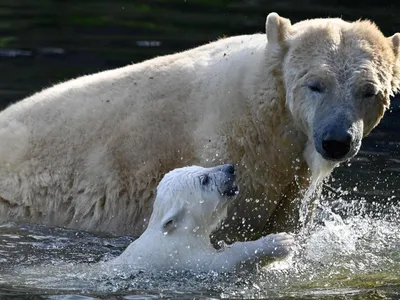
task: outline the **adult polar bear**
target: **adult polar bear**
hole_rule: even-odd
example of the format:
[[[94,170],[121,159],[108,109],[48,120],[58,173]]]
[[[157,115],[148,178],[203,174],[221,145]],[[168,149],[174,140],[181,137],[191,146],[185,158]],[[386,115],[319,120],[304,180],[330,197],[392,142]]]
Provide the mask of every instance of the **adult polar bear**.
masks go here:
[[[355,155],[359,149],[362,137],[369,133],[380,120],[389,104],[389,98],[398,88],[400,77],[399,53],[400,33],[387,38],[369,21],[349,23],[339,19],[312,19],[291,25],[289,20],[271,12],[266,20],[266,33],[226,38],[185,52],[157,58],[133,65],[71,80],[44,90],[8,108],[0,114],[0,220],[37,222],[82,229],[137,235],[142,233],[150,216],[154,191],[163,174],[177,167],[194,164],[207,166],[230,161],[241,167],[238,182],[242,191],[235,204],[230,207],[228,232],[241,233],[248,237],[247,228],[258,234],[289,228],[297,222],[296,200],[310,183],[310,169],[314,176],[331,171],[336,164]]]

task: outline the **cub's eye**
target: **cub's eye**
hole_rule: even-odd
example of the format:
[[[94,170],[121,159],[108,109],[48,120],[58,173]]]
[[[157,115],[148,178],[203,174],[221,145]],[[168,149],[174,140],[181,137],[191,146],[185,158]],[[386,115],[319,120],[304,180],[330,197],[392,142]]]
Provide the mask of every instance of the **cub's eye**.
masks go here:
[[[205,174],[200,176],[200,182],[202,186],[203,184],[203,186],[208,184],[210,180],[208,175]]]
[[[377,88],[373,85],[368,85],[366,86],[365,86],[362,92],[363,99],[364,98],[370,98],[375,96],[379,93],[378,92]]]
[[[312,81],[307,84],[308,89],[313,92],[316,93],[323,93],[325,89],[325,87],[323,83],[319,81]]]

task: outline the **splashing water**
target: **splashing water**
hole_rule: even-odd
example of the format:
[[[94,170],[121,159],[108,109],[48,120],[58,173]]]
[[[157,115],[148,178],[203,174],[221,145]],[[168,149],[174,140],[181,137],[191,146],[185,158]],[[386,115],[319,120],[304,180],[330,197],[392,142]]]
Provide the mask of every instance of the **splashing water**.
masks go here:
[[[84,232],[40,226],[7,224],[0,225],[0,298],[37,299],[83,299],[192,298],[260,298],[309,299],[382,299],[400,297],[400,207],[397,201],[398,191],[387,186],[378,192],[374,185],[370,190],[384,197],[387,201],[371,201],[371,197],[360,196],[353,186],[345,188],[332,181],[325,184],[323,190],[317,190],[315,184],[305,196],[318,198],[317,207],[312,222],[304,222],[305,226],[296,236],[298,247],[288,259],[275,262],[262,268],[256,273],[241,273],[232,275],[175,273],[159,274],[130,273],[119,270],[104,270],[94,267],[96,262],[108,260],[120,254],[134,239],[127,237],[98,236]],[[308,212],[309,198],[303,201],[300,213],[305,221]]]
[[[132,240],[124,238],[99,237],[85,233],[39,226],[29,226],[3,225],[0,229],[1,237],[0,265],[4,271],[0,276],[0,295],[7,286],[16,295],[19,288],[26,293],[53,294],[75,293],[90,295],[116,295],[149,294],[159,298],[161,294],[193,296],[206,295],[219,298],[251,298],[290,296],[300,298],[312,295],[320,297],[337,293],[342,294],[360,294],[360,291],[371,293],[380,289],[400,288],[400,227],[398,215],[398,207],[393,207],[393,215],[380,219],[364,216],[353,216],[344,220],[328,208],[320,205],[313,228],[308,228],[308,233],[300,233],[297,237],[300,246],[289,259],[273,263],[256,274],[219,275],[215,274],[130,274],[116,271],[112,273],[101,273],[90,267],[90,263],[108,259],[119,254]]]

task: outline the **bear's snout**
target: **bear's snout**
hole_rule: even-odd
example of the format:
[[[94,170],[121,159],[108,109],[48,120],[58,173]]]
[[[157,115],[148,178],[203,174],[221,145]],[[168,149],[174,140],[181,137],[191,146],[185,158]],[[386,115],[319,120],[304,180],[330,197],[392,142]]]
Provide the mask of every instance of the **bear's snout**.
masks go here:
[[[360,131],[357,125],[351,126],[346,126],[342,123],[338,122],[334,124],[326,127],[322,130],[314,135],[314,139],[315,147],[317,151],[324,159],[332,161],[342,161],[350,158],[356,155],[360,147]]]
[[[336,130],[334,129],[327,132],[322,139],[321,144],[322,142],[323,156],[329,159],[343,159],[350,152],[354,139],[351,133],[345,130]]]
[[[221,170],[222,171],[228,174],[234,175],[235,173],[235,169],[233,165],[231,164],[224,164],[226,165],[222,165]]]

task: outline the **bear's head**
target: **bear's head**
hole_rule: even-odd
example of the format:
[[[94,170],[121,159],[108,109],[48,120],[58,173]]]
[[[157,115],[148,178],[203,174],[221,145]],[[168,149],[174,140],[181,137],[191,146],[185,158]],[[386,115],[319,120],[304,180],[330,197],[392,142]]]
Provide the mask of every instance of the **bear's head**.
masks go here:
[[[238,188],[235,184],[235,171],[233,165],[227,164],[209,168],[205,168],[198,166],[191,166],[175,169],[166,174],[160,182],[157,188],[156,198],[153,207],[153,211],[149,223],[148,228],[159,229],[165,234],[170,234],[176,232],[187,232],[199,235],[208,236],[226,216],[227,206],[232,198],[238,193]]]
[[[399,90],[400,78],[400,32],[388,38],[370,21],[347,22],[341,19],[315,19],[302,21],[292,25],[289,20],[281,17],[274,12],[267,16],[266,29],[269,49],[281,62],[281,71],[286,92],[286,103],[297,125],[308,137],[315,155],[325,162],[334,164],[352,157],[360,150],[361,139],[371,131],[379,122],[390,103],[390,96]]]

